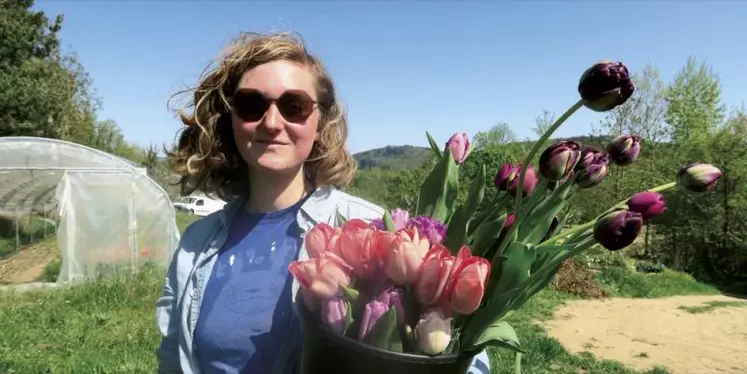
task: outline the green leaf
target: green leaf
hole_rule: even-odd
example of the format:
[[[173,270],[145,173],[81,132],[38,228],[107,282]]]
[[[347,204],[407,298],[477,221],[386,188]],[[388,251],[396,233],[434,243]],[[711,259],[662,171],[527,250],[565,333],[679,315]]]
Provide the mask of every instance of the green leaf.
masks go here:
[[[424,215],[438,220],[442,222],[447,223],[453,212],[458,190],[459,183],[458,174],[458,168],[450,152],[445,152],[444,155],[434,167],[421,186],[416,209],[416,216]]]
[[[356,290],[352,288],[346,286],[340,285],[340,289],[343,297],[346,301],[348,301],[352,303],[356,303],[359,299],[360,295],[359,291]]]
[[[504,214],[503,216],[486,221],[477,228],[472,236],[471,243],[471,247],[473,254],[482,256],[484,254],[492,247],[493,243],[497,238],[499,236],[508,215]]]
[[[354,311],[352,305],[347,299],[344,303],[345,303],[346,310],[345,323],[343,333],[344,336],[348,333],[348,329],[350,328],[354,321],[353,317],[354,313]]]
[[[336,210],[337,225],[338,227],[343,225],[347,222],[347,218],[342,215],[339,211],[340,210]]]
[[[479,335],[473,344],[473,347],[467,347],[468,350],[473,348],[478,349],[483,349],[487,346],[506,348],[515,352],[525,353],[524,349],[521,345],[515,331],[511,325],[506,322],[497,321],[493,323]]]
[[[468,236],[467,234],[468,226],[473,216],[483,199],[485,191],[485,182],[486,174],[485,167],[483,164],[478,174],[471,184],[468,197],[464,204],[459,207],[449,222],[446,238],[444,245],[451,250],[452,253],[456,253],[463,244],[468,244]]]
[[[388,211],[385,211],[382,221],[383,220],[385,230],[389,232],[395,232],[396,230],[395,226],[392,219],[390,212],[387,210]]]
[[[401,338],[397,330],[397,317],[395,308],[391,308],[383,314],[369,332],[364,339],[364,342],[368,344],[382,349],[393,350],[399,347],[399,352],[401,352],[402,346]]]
[[[440,160],[443,156],[441,149],[431,135],[427,132],[426,131],[426,135],[431,149],[435,156]]]

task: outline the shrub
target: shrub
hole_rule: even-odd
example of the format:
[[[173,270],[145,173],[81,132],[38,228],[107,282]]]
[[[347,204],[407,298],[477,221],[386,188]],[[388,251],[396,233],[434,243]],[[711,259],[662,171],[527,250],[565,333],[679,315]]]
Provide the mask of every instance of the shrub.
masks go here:
[[[558,272],[552,281],[551,285],[555,290],[572,294],[584,298],[595,298],[595,299],[607,297],[608,295],[597,283],[594,279],[593,273],[582,263],[573,260],[569,260],[562,263]]]

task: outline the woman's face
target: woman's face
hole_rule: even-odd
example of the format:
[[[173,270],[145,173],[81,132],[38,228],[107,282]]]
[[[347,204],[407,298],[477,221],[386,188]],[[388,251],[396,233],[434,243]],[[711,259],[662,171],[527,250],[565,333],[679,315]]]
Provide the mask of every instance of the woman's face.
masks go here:
[[[254,172],[289,173],[297,172],[309,156],[316,137],[319,119],[319,112],[316,105],[317,98],[314,78],[304,66],[290,61],[275,61],[255,67],[243,74],[234,97],[232,120],[233,133],[239,153]]]

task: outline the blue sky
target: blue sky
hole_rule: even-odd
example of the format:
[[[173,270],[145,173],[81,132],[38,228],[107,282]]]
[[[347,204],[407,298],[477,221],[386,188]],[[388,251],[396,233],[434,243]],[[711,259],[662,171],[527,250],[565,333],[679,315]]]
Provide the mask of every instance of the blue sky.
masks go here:
[[[350,149],[355,152],[392,144],[426,145],[425,130],[431,131],[440,143],[456,130],[472,135],[500,121],[507,121],[520,138],[533,137],[534,118],[545,108],[559,115],[577,99],[576,85],[582,70],[600,59],[624,60],[634,72],[651,60],[666,80],[672,77],[692,54],[711,65],[722,79],[724,101],[729,105],[742,105],[747,93],[747,75],[743,63],[747,56],[741,40],[747,33],[747,1],[576,1],[464,1],[460,2],[340,1],[315,2],[203,1],[84,1],[38,1],[34,7],[51,15],[63,13],[65,20],[61,34],[65,47],[77,53],[104,104],[98,118],[116,120],[129,140],[139,144],[172,142],[180,124],[165,104],[172,93],[195,83],[202,70],[239,31],[293,30],[301,33],[311,49],[327,64],[350,115]],[[585,134],[603,116],[584,109],[559,129],[558,136]]]

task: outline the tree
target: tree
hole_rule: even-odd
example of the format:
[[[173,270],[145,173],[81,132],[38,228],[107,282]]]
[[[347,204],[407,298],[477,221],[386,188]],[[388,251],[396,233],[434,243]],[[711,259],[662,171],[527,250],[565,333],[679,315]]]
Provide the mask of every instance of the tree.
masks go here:
[[[516,141],[516,135],[510,128],[506,122],[499,122],[487,131],[481,131],[474,135],[473,142],[475,149],[485,149],[499,147],[507,144]]]
[[[91,94],[89,78],[73,55],[61,55],[58,34],[62,26],[62,15],[50,21],[44,13],[31,11],[33,0],[0,0],[0,84],[0,136],[27,135],[81,141],[88,137],[92,129],[96,103]]]

